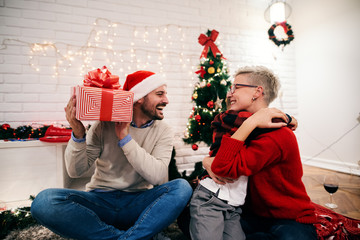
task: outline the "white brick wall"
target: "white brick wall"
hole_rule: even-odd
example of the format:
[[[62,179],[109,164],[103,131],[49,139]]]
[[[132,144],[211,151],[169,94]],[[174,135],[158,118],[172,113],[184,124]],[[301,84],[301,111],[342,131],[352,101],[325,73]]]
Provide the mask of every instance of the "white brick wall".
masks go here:
[[[208,147],[201,145],[198,151],[194,152],[190,146],[185,146],[181,140],[192,106],[190,101],[194,83],[198,80],[195,72],[199,62],[199,57],[203,47],[197,41],[198,36],[210,29],[215,29],[221,32],[216,42],[227,60],[229,68],[232,74],[238,66],[262,64],[272,68],[281,78],[284,95],[273,104],[291,114],[296,115],[297,109],[294,54],[293,43],[282,51],[268,40],[267,31],[270,25],[263,19],[263,13],[268,3],[264,0],[251,1],[243,0],[230,0],[226,1],[214,0],[205,1],[201,0],[168,1],[164,0],[104,0],[100,1],[90,0],[60,0],[56,1],[34,0],[1,0],[0,5],[0,44],[0,89],[0,123],[9,123],[12,127],[35,123],[66,123],[63,109],[69,97],[70,87],[82,83],[81,68],[86,57],[77,55],[69,67],[68,62],[58,63],[59,75],[53,78],[56,62],[62,57],[49,47],[46,56],[32,54],[34,59],[30,60],[31,44],[49,42],[54,43],[60,54],[65,56],[69,51],[78,52],[89,42],[95,44],[94,30],[112,31],[107,25],[113,23],[117,24],[116,30],[117,36],[113,36],[113,50],[119,53],[108,62],[103,49],[96,49],[92,63],[95,67],[115,65],[111,68],[112,73],[120,76],[120,83],[123,83],[127,74],[144,67],[147,57],[151,55],[151,61],[147,69],[158,72],[162,70],[169,80],[168,88],[170,103],[166,110],[166,121],[170,123],[176,132],[175,146],[180,170],[191,169],[194,162],[199,161],[208,153]],[[149,33],[149,44],[145,43],[142,37],[147,29]],[[167,55],[165,59],[161,59],[162,68],[158,63],[161,50]],[[135,57],[131,59],[130,50],[133,46]],[[160,50],[157,43],[168,46]],[[161,33],[168,24],[168,33]],[[99,25],[93,25],[98,18]],[[99,44],[106,48],[108,38],[105,44]],[[65,72],[61,66],[68,66]],[[34,69],[30,64],[35,63]],[[157,27],[161,32],[156,32]],[[41,71],[36,71],[37,66]]]

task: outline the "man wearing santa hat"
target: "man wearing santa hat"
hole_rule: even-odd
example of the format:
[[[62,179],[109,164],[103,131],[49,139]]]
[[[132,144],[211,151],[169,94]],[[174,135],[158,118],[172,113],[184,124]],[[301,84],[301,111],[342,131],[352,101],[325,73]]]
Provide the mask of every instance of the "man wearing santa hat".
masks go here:
[[[168,167],[173,147],[173,132],[167,124],[161,121],[164,117],[163,111],[168,102],[166,87],[166,82],[157,74],[147,71],[138,71],[127,76],[123,89],[134,93],[133,118],[132,123],[97,121],[86,134],[84,125],[75,118],[75,96],[71,98],[65,110],[67,119],[73,131],[65,153],[65,158],[67,170],[70,177],[79,177],[91,168],[95,163],[95,171],[90,181],[86,186],[86,191],[81,191],[69,189],[48,189],[39,193],[32,204],[31,211],[33,216],[43,225],[55,232],[65,237],[79,239],[150,239],[175,220],[187,204],[192,194],[192,189],[186,180],[178,179],[167,182]]]

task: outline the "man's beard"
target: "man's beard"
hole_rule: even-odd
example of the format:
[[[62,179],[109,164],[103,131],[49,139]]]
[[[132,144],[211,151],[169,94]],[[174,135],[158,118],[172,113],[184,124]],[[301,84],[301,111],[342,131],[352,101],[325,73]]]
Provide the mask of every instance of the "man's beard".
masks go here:
[[[162,106],[166,107],[166,104],[162,103],[164,104],[159,104],[153,109],[149,109],[147,105],[148,104],[143,104],[141,107],[141,109],[145,114],[146,115],[151,119],[154,120],[161,120],[165,117],[162,115],[158,115],[156,112],[157,107]]]

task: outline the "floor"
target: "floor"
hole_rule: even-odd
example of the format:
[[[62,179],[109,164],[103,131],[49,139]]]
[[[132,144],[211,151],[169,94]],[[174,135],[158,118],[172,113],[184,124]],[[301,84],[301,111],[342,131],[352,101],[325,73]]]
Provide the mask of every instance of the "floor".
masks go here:
[[[338,205],[338,208],[332,209],[334,211],[341,214],[351,218],[360,219],[360,176],[353,175],[341,173],[310,166],[306,165],[303,165],[304,173],[303,177],[303,181],[307,190],[308,194],[312,201],[323,206],[330,200],[328,192],[324,189],[323,184],[323,179],[326,174],[334,173],[338,176],[339,180],[339,189],[333,195],[334,202]]]
[[[339,177],[340,181],[339,189],[334,195],[334,199],[339,208],[333,209],[333,211],[354,219],[360,219],[360,176],[353,175],[336,172],[335,173]],[[307,190],[308,194],[313,202],[325,206],[323,205],[329,201],[329,194],[325,190],[323,186],[323,179],[326,174],[334,173],[333,171],[323,169],[306,165],[303,165],[304,172],[303,181]],[[180,230],[175,222],[166,229],[166,235],[173,240],[188,240]],[[19,231],[15,231],[10,234],[13,238],[8,239],[31,239],[29,238],[23,238],[18,234],[30,234],[34,237],[34,229],[25,230]],[[48,230],[48,234],[53,234],[50,236],[55,236],[59,238],[52,237],[48,239],[62,239],[55,234]],[[38,229],[43,230],[42,226],[34,226]]]

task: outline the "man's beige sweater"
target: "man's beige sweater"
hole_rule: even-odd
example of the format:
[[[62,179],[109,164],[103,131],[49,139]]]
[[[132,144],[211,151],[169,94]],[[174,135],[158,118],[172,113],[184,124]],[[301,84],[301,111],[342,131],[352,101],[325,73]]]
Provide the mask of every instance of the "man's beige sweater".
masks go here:
[[[67,170],[70,177],[81,177],[95,162],[95,171],[90,181],[86,186],[87,192],[94,189],[109,190],[136,191],[149,189],[156,185],[166,182],[168,178],[168,166],[170,161],[173,145],[173,132],[169,126],[162,121],[156,120],[151,126],[144,128],[137,128],[130,126],[130,134],[132,139],[122,147],[118,147],[118,139],[115,133],[115,122],[96,122],[90,129],[86,137],[86,142],[78,143],[70,140],[65,152],[65,161]]]

